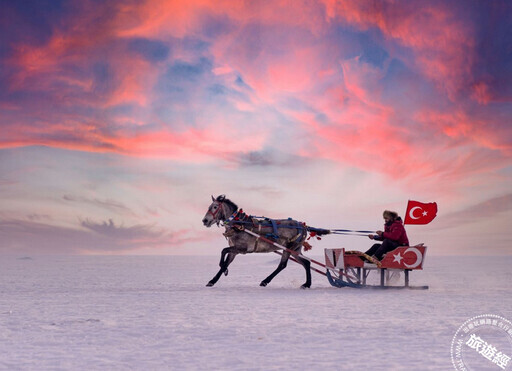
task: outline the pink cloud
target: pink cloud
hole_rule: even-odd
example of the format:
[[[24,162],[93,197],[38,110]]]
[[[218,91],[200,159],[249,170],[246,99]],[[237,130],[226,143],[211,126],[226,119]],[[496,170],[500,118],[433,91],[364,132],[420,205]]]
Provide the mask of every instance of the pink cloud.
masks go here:
[[[343,63],[343,86],[326,91],[321,97],[314,98],[309,102],[315,107],[320,107],[328,119],[327,123],[318,120],[315,112],[301,112],[289,113],[302,124],[308,133],[309,143],[300,150],[300,155],[315,158],[320,157],[366,170],[385,174],[394,179],[405,179],[415,188],[428,187],[433,183],[440,184],[442,178],[446,189],[455,188],[469,176],[500,169],[511,164],[510,157],[512,149],[510,142],[512,132],[495,120],[493,116],[483,112],[476,117],[462,109],[452,112],[441,112],[429,107],[427,102],[410,113],[409,108],[394,103],[383,103],[382,90],[380,84],[384,71],[355,59]],[[403,123],[402,117],[408,117],[409,123]]]
[[[91,30],[96,15],[106,9],[94,9],[88,5],[69,32],[57,31],[46,45],[34,47],[20,44],[12,61],[20,70],[12,79],[11,89],[36,87],[41,90],[52,91],[61,105],[70,106],[79,102],[86,106],[106,108],[123,104],[134,104],[146,110],[146,119],[157,122],[162,128],[134,130],[133,126],[144,126],[144,120],[131,118],[124,113],[101,119],[84,119],[78,116],[55,116],[43,110],[47,117],[37,125],[23,123],[5,130],[1,148],[35,144],[98,152],[111,152],[133,156],[168,158],[187,161],[208,161],[214,158],[228,159],[238,152],[258,151],[267,146],[281,147],[284,143],[272,142],[272,131],[286,131],[285,125],[266,120],[263,125],[241,126],[239,112],[250,112],[255,117],[263,116],[270,107],[297,125],[292,137],[304,139],[297,145],[291,145],[289,150],[307,157],[320,157],[398,177],[418,173],[430,175],[443,172],[464,147],[510,153],[509,135],[485,114],[476,118],[456,99],[461,92],[481,104],[489,104],[494,98],[488,84],[471,77],[475,51],[475,31],[465,18],[457,17],[456,10],[448,4],[399,5],[391,3],[325,1],[323,5],[278,0],[270,6],[241,1],[204,1],[182,2],[146,1],[115,6],[110,17]],[[215,109],[198,100],[198,92],[207,87],[198,82],[198,89],[183,106],[172,105],[174,111],[205,112],[203,117],[191,126],[181,118],[166,122],[152,114],[150,104],[156,98],[153,89],[168,65],[150,64],[140,56],[123,54],[122,47],[112,42],[126,40],[132,37],[165,38],[205,37],[209,43],[208,56],[212,58],[211,74],[236,94],[226,99],[232,106]],[[404,60],[441,88],[439,94],[450,98],[457,106],[454,111],[430,109],[429,97],[411,112],[399,102],[384,101],[382,82],[389,66],[375,67],[359,57],[343,58],[331,51],[333,40],[327,37],[335,21],[362,31],[377,29],[384,35],[387,49],[396,58],[401,56],[397,46],[411,49],[414,58]],[[98,47],[112,64],[113,86],[108,91],[97,93],[91,76],[67,73],[64,66],[69,64],[84,68],[93,62]],[[230,26],[214,37],[204,36],[201,31],[208,19],[217,17]],[[173,58],[189,62],[196,56],[177,47]],[[306,109],[284,107],[282,101],[290,97],[302,102]],[[55,91],[56,80],[84,93],[74,97],[66,88]],[[430,147],[433,141],[437,150],[450,149],[449,155],[432,154]],[[233,82],[240,75],[248,86],[244,91]],[[392,158],[381,155],[392,150]],[[114,122],[117,129],[108,128]],[[409,89],[418,89],[412,83]]]
[[[208,0],[197,0],[185,2],[172,2],[161,0],[147,0],[142,2],[121,5],[115,21],[117,35],[123,37],[150,37],[166,35],[171,35],[175,37],[183,37],[194,33],[200,28],[205,16],[215,16],[224,15],[235,21],[238,25],[242,26],[252,22],[258,22],[265,26],[274,25],[306,27],[318,34],[324,27],[324,14],[322,8],[313,3],[305,2],[301,3],[291,0],[282,0],[274,1],[271,6],[264,6],[260,3],[237,0],[223,0],[212,2]]]
[[[108,33],[92,38],[85,32],[66,33],[56,33],[45,46],[35,46],[19,45],[15,54],[9,62],[19,70],[10,79],[10,90],[35,90],[52,92],[61,105],[84,104],[92,104],[102,107],[130,103],[135,103],[145,107],[151,96],[151,89],[156,81],[158,70],[151,66],[140,57],[132,55],[128,56],[115,49],[101,52],[101,56],[96,54],[98,49],[107,48],[107,44],[112,41],[112,35]],[[73,65],[85,71],[89,70],[90,65],[100,60],[100,57],[106,58],[116,68],[108,72],[114,84],[110,92],[99,93],[91,76],[86,74],[78,76],[74,70],[67,71],[66,66]],[[80,91],[82,95],[76,96],[76,91]]]
[[[175,132],[165,129],[157,131],[134,134],[119,131],[114,135],[108,135],[98,132],[95,126],[78,130],[76,125],[66,127],[54,126],[46,126],[40,129],[34,129],[30,126],[26,127],[20,127],[15,130],[11,130],[6,140],[0,140],[0,148],[10,148],[19,146],[38,145],[43,145],[74,150],[105,153],[116,153],[130,156],[175,159],[187,162],[202,162],[224,157],[232,153],[255,151],[261,149],[265,141],[266,133],[262,130],[250,136],[244,135],[243,130],[220,124],[213,124],[209,127],[202,129],[191,128]],[[235,138],[239,132],[239,139],[232,140],[234,134]],[[63,133],[67,132],[71,136],[67,138]],[[43,133],[46,139],[40,138]]]
[[[420,121],[435,126],[444,134],[455,142],[473,143],[480,147],[500,152],[505,156],[510,156],[512,153],[512,145],[509,138],[512,137],[512,129],[507,127],[503,128],[500,123],[495,122],[495,118],[491,117],[483,117],[483,118],[471,116],[463,110],[459,110],[455,112],[444,113],[433,110],[425,110],[417,113],[416,118]]]
[[[490,92],[489,85],[484,82],[477,82],[471,87],[472,93],[471,97],[476,101],[481,104],[487,104],[493,100],[494,100]]]
[[[330,19],[342,20],[362,30],[373,28],[379,29],[388,39],[393,40],[411,49],[415,54],[417,64],[425,76],[434,81],[445,90],[452,99],[456,99],[457,94],[464,93],[468,86],[468,82],[479,84],[472,81],[471,69],[475,61],[476,51],[474,25],[460,15],[460,8],[450,7],[450,3],[429,3],[425,2],[397,3],[390,2],[384,3],[378,3],[370,1],[342,2],[331,0],[325,0],[327,14]]]

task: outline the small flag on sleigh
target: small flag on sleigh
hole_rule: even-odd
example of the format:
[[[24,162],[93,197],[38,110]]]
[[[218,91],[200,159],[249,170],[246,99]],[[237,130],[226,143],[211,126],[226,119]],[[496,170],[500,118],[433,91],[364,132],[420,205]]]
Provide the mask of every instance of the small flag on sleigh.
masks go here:
[[[409,200],[408,203],[404,224],[411,224],[422,225],[430,223],[437,215],[437,202],[429,203],[423,203],[416,201]]]

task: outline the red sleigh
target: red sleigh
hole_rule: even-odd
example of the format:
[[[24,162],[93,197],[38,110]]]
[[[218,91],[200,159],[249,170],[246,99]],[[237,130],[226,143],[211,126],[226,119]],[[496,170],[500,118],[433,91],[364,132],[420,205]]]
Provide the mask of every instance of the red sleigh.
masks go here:
[[[409,282],[409,273],[414,270],[422,270],[425,259],[427,247],[423,244],[419,244],[414,246],[407,246],[399,247],[387,253],[381,261],[377,261],[361,252],[347,251],[343,248],[335,249],[325,249],[325,258],[327,270],[327,277],[331,285],[338,287],[373,288],[386,289],[428,289],[428,286],[411,286]],[[377,272],[380,276],[380,285],[371,285],[367,284],[367,280],[371,272]],[[404,285],[394,285],[393,282],[402,272],[404,276]]]

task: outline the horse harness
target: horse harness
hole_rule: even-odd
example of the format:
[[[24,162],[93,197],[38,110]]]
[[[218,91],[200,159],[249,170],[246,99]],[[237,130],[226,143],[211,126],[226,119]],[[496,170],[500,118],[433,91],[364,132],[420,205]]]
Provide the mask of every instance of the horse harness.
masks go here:
[[[298,233],[288,241],[287,239],[287,243],[291,243],[306,239],[307,233],[307,228],[305,224],[297,222],[296,226],[281,225],[277,220],[264,217],[259,217],[248,215],[241,209],[234,212],[224,223],[226,230],[223,234],[226,238],[228,240],[236,234],[242,232],[247,229],[260,235],[263,235],[262,229],[271,227],[272,231],[264,235],[268,240],[277,241],[279,238],[278,228],[284,228],[297,229]],[[253,252],[257,250],[259,242],[257,238],[252,249],[248,248],[248,252]],[[293,219],[289,218],[287,219],[291,221]]]

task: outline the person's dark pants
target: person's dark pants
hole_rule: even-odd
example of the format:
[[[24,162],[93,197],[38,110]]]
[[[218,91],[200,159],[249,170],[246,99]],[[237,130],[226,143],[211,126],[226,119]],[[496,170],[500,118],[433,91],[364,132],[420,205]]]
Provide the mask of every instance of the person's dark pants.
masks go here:
[[[387,239],[384,239],[382,243],[383,244],[378,243],[373,245],[370,249],[365,252],[367,255],[374,256],[379,260],[381,260],[384,254],[388,252],[393,250],[399,246],[398,242]]]

